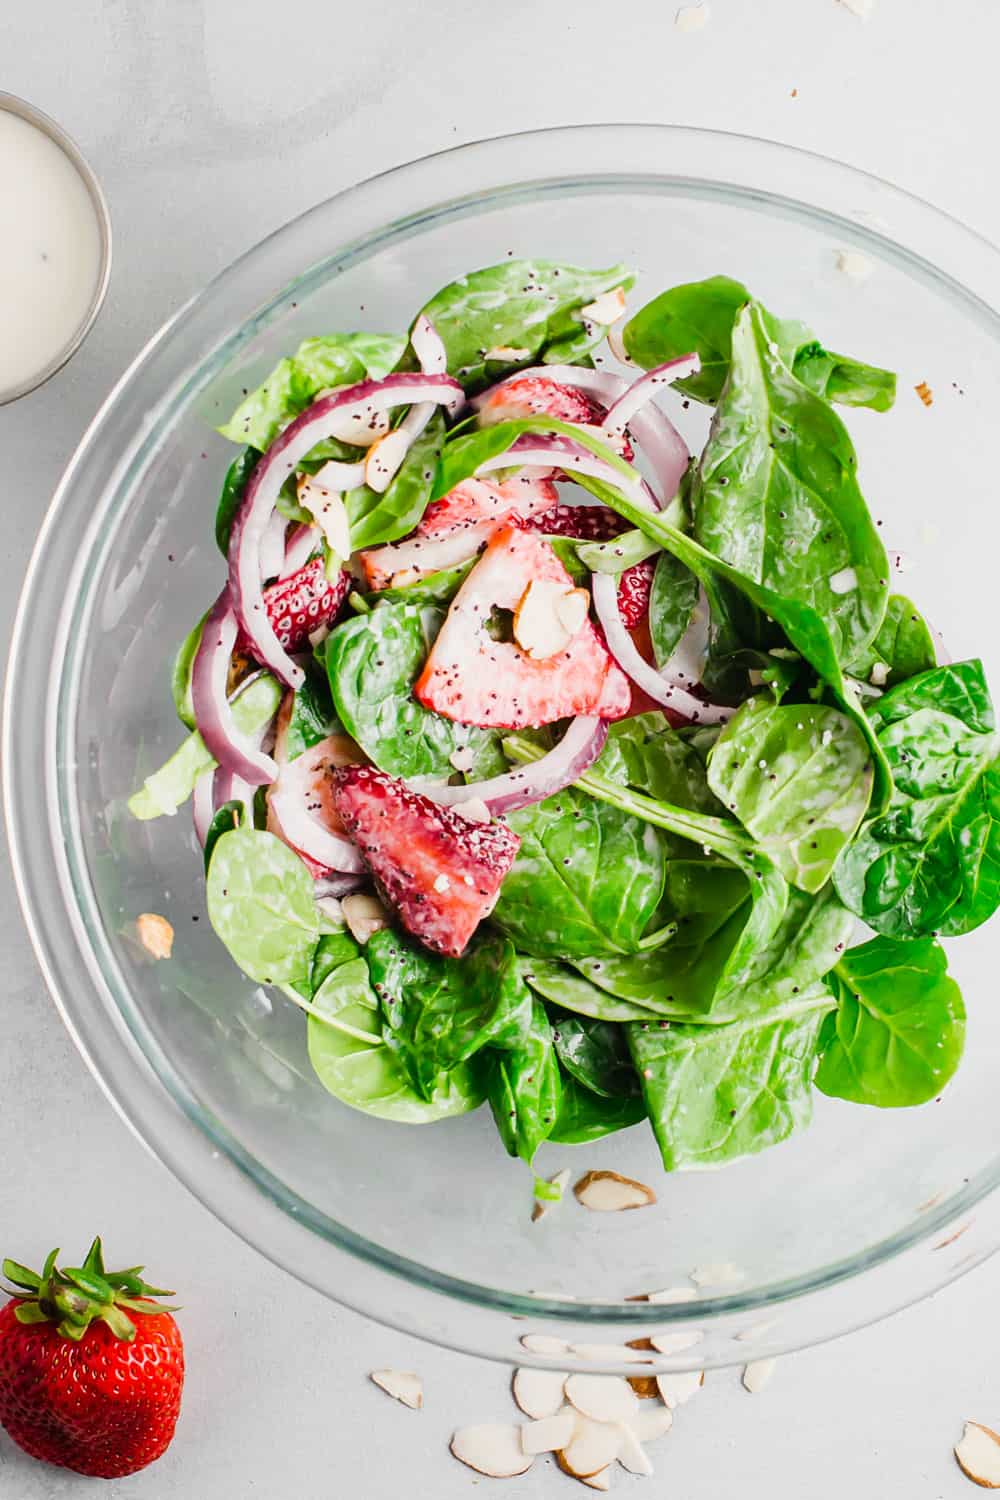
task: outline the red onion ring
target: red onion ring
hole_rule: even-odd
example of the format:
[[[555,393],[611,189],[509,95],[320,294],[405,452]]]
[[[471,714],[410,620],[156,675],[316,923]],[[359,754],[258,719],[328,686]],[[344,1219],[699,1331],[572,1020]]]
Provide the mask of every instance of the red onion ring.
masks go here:
[[[636,506],[654,512],[659,506],[642,477],[625,475],[612,465],[562,434],[524,434],[507,451],[485,461],[476,471],[477,476],[492,471],[512,467],[512,459],[517,465],[533,466],[555,465],[569,476],[574,471],[588,475],[623,490]]]
[[[292,531],[286,544],[283,563],[278,576],[280,581],[291,576],[302,569],[308,562],[320,544],[320,533],[317,527],[307,524],[301,524]]]
[[[321,742],[293,760],[282,765],[268,796],[269,813],[281,837],[296,851],[328,870],[353,874],[363,874],[367,868],[356,846],[345,836],[334,833],[313,815],[309,805],[316,795],[314,787],[318,763],[327,755],[330,739]]]
[[[262,593],[261,550],[264,535],[282,486],[302,458],[326,435],[332,413],[356,415],[360,421],[399,405],[425,402],[442,405],[454,412],[465,399],[461,386],[447,376],[399,373],[378,381],[363,381],[320,398],[284,429],[255,467],[234,519],[229,544],[229,590],[236,619],[251,640],[256,658],[290,687],[300,687],[303,674],[282,646],[268,618]]]
[[[669,385],[698,373],[702,367],[698,353],[691,353],[653,367],[632,383],[607,412],[603,426],[610,432],[623,432],[632,421],[636,414],[653,396],[659,386]]]
[[[285,556],[285,537],[287,521],[276,509],[272,514],[263,534],[260,553],[261,579],[268,580],[279,577]]]
[[[696,697],[675,681],[660,673],[642,657],[622,621],[617,600],[617,578],[610,574],[594,573],[592,577],[592,596],[597,617],[603,629],[608,648],[621,670],[653,700],[695,723],[714,725],[727,722],[735,710],[729,707],[707,703]]]
[[[216,810],[213,792],[216,770],[210,769],[201,774],[195,782],[192,798],[192,810],[195,834],[202,847],[205,845],[209,829]]]
[[[384,491],[395,476],[413,443],[425,430],[436,408],[432,401],[413,405],[395,431],[396,441],[391,462],[385,465],[379,479],[380,488]],[[422,313],[414,323],[410,343],[424,375],[447,375],[447,352],[445,346],[430,321]]]
[[[193,663],[191,685],[194,718],[207,748],[218,764],[236,773],[252,786],[268,783],[277,777],[277,765],[273,759],[239,732],[234,722],[226,690],[231,657],[238,633],[238,626],[227,585],[207,615]]]
[[[474,799],[483,801],[493,816],[499,816],[536,803],[558,792],[576,780],[591,767],[601,753],[608,734],[608,722],[596,717],[578,716],[572,722],[559,744],[539,760],[487,780],[458,786],[423,784],[419,790],[431,800],[443,806],[454,806]]]

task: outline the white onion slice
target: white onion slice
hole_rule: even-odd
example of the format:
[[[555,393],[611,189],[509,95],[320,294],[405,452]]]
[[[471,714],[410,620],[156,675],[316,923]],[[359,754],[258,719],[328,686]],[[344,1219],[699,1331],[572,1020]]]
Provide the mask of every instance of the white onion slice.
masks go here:
[[[261,567],[261,544],[283,484],[310,450],[329,433],[331,416],[355,415],[361,424],[376,414],[399,405],[428,402],[455,412],[465,399],[461,386],[447,376],[399,373],[378,381],[363,381],[317,400],[278,436],[253,471],[232,526],[229,548],[229,586],[235,617],[249,637],[257,659],[287,685],[298,689],[304,675],[282,646],[268,618],[263,598]]]
[[[693,722],[703,724],[721,724],[727,722],[734,712],[731,707],[706,703],[695,696],[677,682],[661,674],[641,656],[621,618],[617,597],[618,581],[613,574],[593,573],[592,578],[592,595],[596,614],[603,628],[609,651],[623,672],[653,700]]]
[[[218,763],[239,775],[252,786],[272,782],[277,774],[277,766],[274,760],[239,731],[234,721],[226,691],[231,657],[239,628],[226,587],[207,615],[192,667],[192,701],[195,720],[207,748]]]
[[[422,794],[439,805],[452,806],[476,800],[484,802],[493,816],[499,816],[538,802],[558,792],[581,776],[598,758],[606,740],[608,731],[607,722],[597,717],[578,716],[572,722],[559,744],[539,760],[484,781],[459,785],[425,784],[420,787]]]
[[[320,534],[318,528],[307,524],[300,524],[290,535],[287,542],[282,567],[278,576],[282,581],[298,572],[307,564],[320,543]]]
[[[603,425],[609,433],[622,432],[631,424],[637,412],[651,400],[658,388],[669,385],[700,372],[701,362],[696,352],[672,360],[650,369],[630,385],[608,410]]]
[[[263,534],[260,557],[261,573],[264,580],[277,578],[281,571],[285,556],[285,535],[287,523],[285,518],[275,509]]]

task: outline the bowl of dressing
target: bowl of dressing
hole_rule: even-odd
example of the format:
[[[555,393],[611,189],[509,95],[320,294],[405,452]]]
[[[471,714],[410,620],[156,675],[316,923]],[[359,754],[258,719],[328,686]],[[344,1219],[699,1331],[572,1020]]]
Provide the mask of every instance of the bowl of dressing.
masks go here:
[[[44,112],[15,95],[0,92],[0,324],[5,332],[0,344],[0,405],[16,400],[44,383],[72,357],[94,324],[106,294],[111,265],[111,222],[107,203],[96,175],[72,138]]]

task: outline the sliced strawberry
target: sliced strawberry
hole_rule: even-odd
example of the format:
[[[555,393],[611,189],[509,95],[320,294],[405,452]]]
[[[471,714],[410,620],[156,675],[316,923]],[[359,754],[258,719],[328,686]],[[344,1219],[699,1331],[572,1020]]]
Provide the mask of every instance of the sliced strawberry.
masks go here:
[[[487,727],[539,726],[579,714],[616,718],[628,713],[631,695],[628,680],[613,661],[588,618],[563,648],[542,660],[532,659],[513,641],[495,640],[487,628],[495,609],[516,611],[531,582],[555,582],[571,592],[574,584],[549,543],[540,536],[510,525],[499,529],[456,596],[413,691],[422,705],[458,722]]]
[[[513,377],[499,387],[481,407],[479,417],[480,425],[491,425],[509,419],[543,414],[568,422],[585,425],[600,425],[606,410],[588,394],[568,385],[538,376]]]
[[[608,507],[600,504],[557,504],[551,509],[531,515],[526,524],[529,529],[549,535],[558,535],[586,541],[607,541],[619,535],[628,528],[628,523]]]
[[[534,511],[551,509],[559,497],[553,484],[526,471],[501,485],[473,479],[464,482],[429,507],[411,538],[370,550],[360,556],[371,589],[384,589],[401,577],[408,581],[468,561],[483,548],[499,525],[513,517],[529,517]]]
[[[647,616],[655,566],[653,559],[646,559],[624,570],[621,576],[618,592],[618,607],[623,622],[627,629],[634,630]]]
[[[325,577],[323,558],[317,557],[289,577],[271,584],[262,591],[268,618],[284,649],[290,653],[308,648],[310,634],[334,619],[348,591],[349,575],[342,569],[332,582]],[[252,647],[248,638],[241,630],[234,649],[237,654],[252,655]]]
[[[409,789],[405,783],[372,767],[348,766],[333,772],[333,798],[339,816],[371,870],[386,904],[396,912],[402,925],[428,947],[447,956],[460,956],[480,921],[491,913],[520,845],[520,838],[503,822],[475,823]]]

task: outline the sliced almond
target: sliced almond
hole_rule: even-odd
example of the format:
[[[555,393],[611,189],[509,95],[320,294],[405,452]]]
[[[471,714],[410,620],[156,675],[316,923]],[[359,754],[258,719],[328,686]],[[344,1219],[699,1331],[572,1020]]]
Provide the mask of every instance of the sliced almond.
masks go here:
[[[591,1477],[607,1467],[617,1459],[622,1443],[622,1432],[619,1425],[599,1422],[579,1415],[573,1438],[569,1445],[558,1452],[557,1458],[564,1471],[577,1478]]]
[[[565,1372],[522,1368],[515,1371],[512,1382],[512,1394],[517,1405],[526,1416],[535,1419],[542,1419],[558,1413],[564,1405],[564,1386],[567,1378]]]
[[[700,1330],[689,1330],[651,1335],[649,1341],[653,1349],[663,1354],[668,1354],[678,1353],[693,1347],[702,1341],[704,1336]]]
[[[174,929],[167,919],[157,914],[149,913],[142,913],[135,919],[135,935],[142,948],[155,960],[169,959],[171,955],[174,936]]]
[[[409,1408],[417,1410],[421,1409],[423,1404],[423,1390],[421,1378],[414,1373],[388,1369],[370,1371],[370,1378],[374,1384],[389,1395]]]
[[[734,1337],[740,1341],[751,1341],[762,1336],[776,1326],[778,1319],[771,1319],[751,1326],[738,1332]]]
[[[745,1272],[731,1262],[716,1262],[697,1267],[689,1275],[698,1288],[733,1285],[745,1280]]]
[[[626,310],[626,301],[624,289],[620,286],[602,294],[592,302],[580,308],[581,315],[585,320],[605,326],[610,326],[619,320]]]
[[[531,1218],[533,1223],[537,1222],[550,1210],[556,1207],[561,1203],[571,1175],[570,1168],[560,1170],[547,1180],[549,1186],[555,1190],[553,1196],[535,1197]]]
[[[641,1400],[659,1399],[659,1393],[655,1376],[651,1375],[636,1375],[627,1377],[630,1386],[637,1397]]]
[[[348,515],[342,496],[334,489],[329,488],[322,483],[322,471],[315,476],[302,476],[297,483],[297,497],[300,505],[313,516],[331,550],[341,559],[345,561],[351,556],[350,525]]]
[[[581,1359],[595,1362],[620,1363],[649,1363],[648,1353],[638,1348],[635,1343],[623,1345],[596,1343],[577,1343],[570,1346],[572,1353]]]
[[[559,621],[572,639],[582,627],[588,615],[590,604],[590,596],[588,590],[581,588],[574,588],[559,597],[556,602],[556,611]]]
[[[549,1335],[533,1333],[521,1335],[520,1343],[526,1351],[545,1356],[559,1357],[569,1353],[570,1345],[563,1339]]]
[[[964,1474],[975,1483],[986,1488],[1000,1488],[1000,1434],[977,1422],[965,1421],[962,1440],[954,1448],[955,1457]]]
[[[479,798],[470,797],[469,799],[454,804],[451,810],[467,821],[486,824],[492,822],[492,815],[485,801]]]
[[[513,1424],[479,1424],[460,1429],[454,1433],[450,1446],[453,1455],[474,1470],[489,1477],[505,1478],[518,1476],[526,1472],[534,1462],[534,1455],[523,1453],[521,1446],[521,1429]]]
[[[868,278],[874,269],[874,264],[870,258],[861,252],[853,249],[843,249],[836,252],[836,269],[853,280],[864,280]]]
[[[449,758],[449,763],[458,771],[464,773],[470,771],[475,763],[475,754],[470,746],[461,746],[452,752]]]
[[[628,1425],[622,1425],[622,1441],[618,1456],[618,1462],[629,1473],[647,1477],[652,1475],[655,1470],[634,1429]]]
[[[609,1491],[611,1487],[610,1480],[610,1465],[594,1475],[582,1477],[580,1482],[585,1485],[599,1491]]]
[[[707,24],[709,17],[708,5],[702,0],[701,4],[681,6],[676,12],[674,24],[677,29],[683,33],[690,34],[700,30]]]
[[[571,1408],[567,1407],[553,1415],[524,1424],[521,1429],[522,1448],[525,1453],[534,1455],[563,1449],[571,1443],[575,1433],[576,1415]]]
[[[365,463],[365,481],[369,488],[378,493],[384,493],[395,476],[406,454],[408,446],[408,436],[400,429],[393,429],[380,438],[369,448]]]
[[[528,585],[514,611],[513,632],[515,641],[532,660],[547,660],[569,645],[571,634],[560,618],[559,607],[568,595],[577,591],[551,579],[533,579]]]
[[[704,1371],[695,1371],[691,1372],[671,1372],[656,1376],[659,1393],[666,1406],[672,1410],[685,1403],[693,1397],[704,1383]]]
[[[485,351],[484,359],[488,361],[509,362],[515,362],[529,358],[531,353],[531,349],[502,345],[493,347]]]
[[[699,1295],[698,1289],[690,1287],[678,1286],[663,1289],[659,1291],[648,1293],[644,1300],[651,1303],[664,1304],[683,1303],[697,1300]]]
[[[403,588],[419,582],[422,575],[421,570],[415,567],[408,567],[393,573],[390,578],[389,583],[390,588]]]
[[[613,1171],[589,1171],[574,1185],[574,1193],[580,1203],[591,1211],[610,1212],[637,1209],[654,1204],[657,1200],[654,1190],[642,1183]]]
[[[745,1389],[752,1394],[757,1394],[769,1383],[774,1371],[776,1360],[772,1357],[767,1357],[747,1364],[743,1370],[742,1383]]]
[[[673,1423],[672,1410],[665,1405],[642,1406],[637,1416],[631,1425],[640,1441],[646,1443],[655,1441],[664,1436],[670,1431]]]
[[[385,909],[377,898],[366,894],[356,893],[344,897],[341,902],[343,917],[351,934],[359,944],[364,945],[374,933],[389,926],[389,916]]]
[[[584,1375],[572,1374],[565,1380],[565,1399],[583,1416],[602,1423],[629,1423],[638,1412],[638,1401],[626,1379],[616,1376]]]

